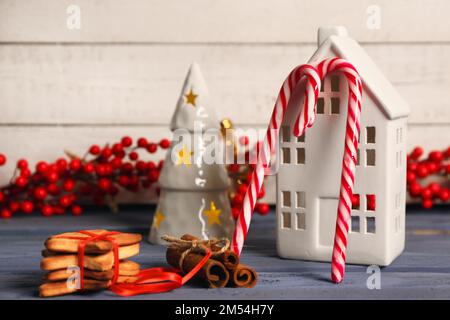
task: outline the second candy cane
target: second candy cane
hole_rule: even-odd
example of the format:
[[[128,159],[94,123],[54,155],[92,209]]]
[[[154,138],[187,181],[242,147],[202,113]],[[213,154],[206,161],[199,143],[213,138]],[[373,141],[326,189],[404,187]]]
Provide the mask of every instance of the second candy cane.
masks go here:
[[[351,207],[351,202],[355,177],[356,155],[358,147],[359,125],[361,108],[362,84],[360,77],[354,66],[345,60],[338,58],[332,58],[323,61],[317,65],[317,69],[309,65],[305,65],[295,68],[286,79],[279,93],[270,122],[264,142],[259,155],[255,170],[252,175],[252,179],[244,199],[243,209],[238,217],[233,240],[233,248],[240,255],[251,220],[257,196],[263,183],[265,169],[269,163],[274,150],[275,143],[278,139],[280,126],[293,90],[302,78],[307,78],[304,106],[297,119],[294,129],[294,136],[301,136],[307,128],[312,126],[315,119],[315,111],[321,79],[325,78],[331,72],[341,72],[346,76],[349,88],[348,99],[348,109],[340,192],[337,212],[336,229],[332,257],[332,268],[331,277],[333,282],[338,283],[342,281],[344,276],[348,232]]]

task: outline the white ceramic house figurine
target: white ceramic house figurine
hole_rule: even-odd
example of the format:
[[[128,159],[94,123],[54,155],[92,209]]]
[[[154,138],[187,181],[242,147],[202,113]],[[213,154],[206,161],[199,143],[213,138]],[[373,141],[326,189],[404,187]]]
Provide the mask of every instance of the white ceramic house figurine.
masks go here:
[[[406,142],[408,106],[360,45],[347,35],[345,27],[324,27],[319,29],[317,50],[308,63],[315,64],[327,58],[338,57],[345,59],[355,66],[363,80],[363,95],[354,197],[349,234],[347,257],[347,263],[388,265],[403,251],[405,243]],[[280,257],[318,261],[331,261],[337,214],[347,112],[348,90],[345,76],[337,74],[326,77],[323,82],[317,105],[317,115],[314,125],[306,131],[305,135],[297,139],[292,133],[292,128],[301,98],[292,98],[287,109],[287,114],[280,131],[280,165],[277,177],[277,246]]]
[[[175,111],[172,118],[170,127],[174,134],[170,149],[168,150],[159,180],[161,191],[158,204],[150,231],[149,241],[153,243],[163,243],[160,236],[167,235],[179,237],[187,233],[194,235],[202,239],[226,237],[230,238],[234,230],[234,221],[232,217],[228,195],[229,179],[225,166],[221,163],[213,162],[206,163],[204,156],[210,143],[210,137],[216,137],[220,149],[224,149],[222,137],[214,110],[210,105],[208,90],[198,65],[194,63],[191,67],[187,76]],[[206,131],[210,132],[208,136],[203,135]]]

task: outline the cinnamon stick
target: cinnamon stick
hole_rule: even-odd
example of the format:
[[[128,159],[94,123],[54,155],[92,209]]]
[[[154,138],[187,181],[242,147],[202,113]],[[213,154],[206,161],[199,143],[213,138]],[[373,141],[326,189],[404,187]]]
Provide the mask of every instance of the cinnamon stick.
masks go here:
[[[226,250],[225,252],[218,255],[212,257],[212,259],[216,260],[224,264],[225,267],[229,270],[234,270],[239,264],[239,257],[234,251],[230,250]],[[181,237],[182,240],[192,241],[195,240],[198,240],[198,238],[189,234],[186,234]],[[213,245],[210,249],[214,252],[220,250],[221,248],[215,245]]]
[[[229,273],[225,267],[221,262],[211,259],[209,259],[202,267],[196,276],[206,281],[211,288],[220,288],[225,287],[228,282],[230,277]],[[187,273],[197,266],[204,256],[202,254],[194,253],[188,253],[184,258],[182,262],[182,271]],[[169,246],[166,253],[166,258],[168,263],[172,266],[176,268],[180,268],[179,262],[183,254],[184,250],[181,250],[174,246]]]
[[[255,270],[247,265],[239,264],[235,269],[230,271],[230,281],[228,285],[233,287],[250,288],[254,287],[256,285],[257,281],[257,274]]]

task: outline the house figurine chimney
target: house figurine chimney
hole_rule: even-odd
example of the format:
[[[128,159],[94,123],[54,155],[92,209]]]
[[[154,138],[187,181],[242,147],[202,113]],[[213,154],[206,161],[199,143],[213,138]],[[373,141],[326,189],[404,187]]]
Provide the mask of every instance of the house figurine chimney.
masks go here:
[[[318,35],[318,44],[319,48],[331,35],[342,36],[347,37],[348,35],[347,29],[343,26],[324,26],[319,28]]]

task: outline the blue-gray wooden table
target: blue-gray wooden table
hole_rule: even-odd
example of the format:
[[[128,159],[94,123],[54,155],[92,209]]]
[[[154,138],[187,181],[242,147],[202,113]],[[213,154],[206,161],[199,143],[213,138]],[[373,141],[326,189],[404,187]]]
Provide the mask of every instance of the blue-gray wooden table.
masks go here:
[[[75,294],[53,299],[261,299],[450,299],[450,207],[443,207],[423,212],[420,208],[410,207],[407,211],[406,225],[407,229],[405,252],[389,266],[381,269],[381,289],[367,289],[367,279],[371,274],[367,274],[367,266],[348,265],[344,282],[338,286],[329,282],[330,264],[313,262],[279,259],[276,252],[274,212],[264,217],[255,215],[242,257],[242,262],[254,266],[259,274],[259,281],[256,287],[249,289],[224,288],[220,289],[205,289],[195,282],[169,293],[141,295],[130,298],[122,298],[109,291],[81,294]],[[44,239],[53,234],[73,230],[97,228],[141,233],[146,238],[155,207],[146,207],[124,207],[119,214],[113,214],[105,210],[91,209],[80,217],[60,216],[46,218],[38,215],[26,216],[16,216],[9,220],[0,220],[0,299],[40,299],[37,294],[37,289],[42,280],[43,273],[39,268]],[[140,255],[133,258],[144,267],[166,266],[164,247],[152,245],[143,240]]]

